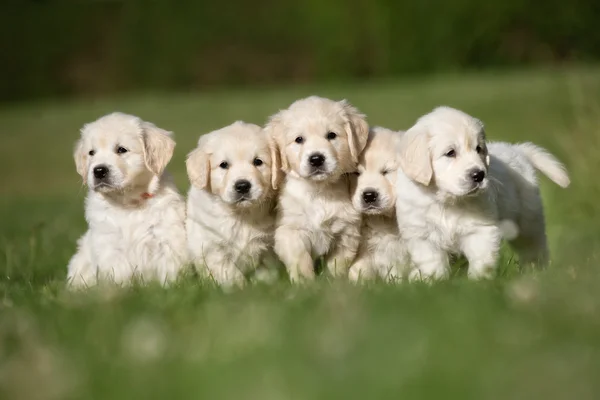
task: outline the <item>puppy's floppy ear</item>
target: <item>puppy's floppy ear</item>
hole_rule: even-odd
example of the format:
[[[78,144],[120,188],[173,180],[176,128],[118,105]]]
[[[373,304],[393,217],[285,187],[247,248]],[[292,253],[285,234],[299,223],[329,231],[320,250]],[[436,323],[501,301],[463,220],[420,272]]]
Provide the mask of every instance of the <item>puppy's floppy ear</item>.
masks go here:
[[[346,127],[345,127],[352,159],[354,163],[358,163],[358,157],[365,147],[367,142],[369,131],[369,127],[366,121],[366,116],[358,111],[358,109],[353,106],[346,100],[343,100],[339,102],[344,111],[346,122]]]
[[[281,159],[281,154],[275,139],[269,136],[268,139],[271,158],[271,185],[274,190],[278,189],[279,184],[283,178],[284,174],[282,170]]]
[[[171,132],[159,128],[151,123],[143,121],[141,124],[143,131],[142,135],[144,154],[144,158],[146,166],[154,175],[161,175],[172,157],[175,146],[175,142],[170,136]]]
[[[411,179],[426,186],[430,183],[433,173],[430,156],[429,147],[429,135],[426,127],[418,123],[405,132],[400,142],[399,157],[400,166],[405,174]]]
[[[74,149],[74,154],[73,154],[76,166],[76,170],[78,174],[82,177],[84,185],[87,184],[87,180],[86,155],[84,151],[84,146],[83,139],[79,139],[76,143]]]
[[[481,135],[484,142],[484,150],[486,155],[485,162],[486,166],[489,167],[490,165],[490,159],[489,152],[487,147],[485,127],[482,121],[478,119],[475,119],[477,124],[480,126]]]
[[[289,172],[289,163],[285,151],[286,144],[284,126],[282,119],[281,112],[280,112],[270,117],[265,128],[267,134],[274,142],[275,147],[279,156],[280,169],[285,173]]]
[[[209,156],[205,149],[208,135],[204,135],[200,140],[197,148],[187,155],[186,164],[187,173],[191,183],[199,189],[204,189],[208,187],[210,183],[210,163]]]

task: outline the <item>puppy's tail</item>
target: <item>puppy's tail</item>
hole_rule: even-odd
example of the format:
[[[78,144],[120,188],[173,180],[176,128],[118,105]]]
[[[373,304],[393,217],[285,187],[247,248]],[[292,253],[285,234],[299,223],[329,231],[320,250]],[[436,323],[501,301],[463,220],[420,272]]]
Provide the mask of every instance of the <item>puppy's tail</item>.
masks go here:
[[[537,169],[558,185],[564,188],[568,187],[570,183],[570,179],[564,165],[545,149],[535,145],[535,144],[529,142],[518,144],[517,147],[526,157],[532,164]]]

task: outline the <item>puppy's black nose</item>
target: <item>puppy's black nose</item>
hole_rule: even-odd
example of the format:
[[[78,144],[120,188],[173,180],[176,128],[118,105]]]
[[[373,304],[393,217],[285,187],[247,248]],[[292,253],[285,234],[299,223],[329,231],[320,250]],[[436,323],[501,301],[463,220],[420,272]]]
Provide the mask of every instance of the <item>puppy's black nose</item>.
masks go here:
[[[482,182],[485,176],[485,172],[482,170],[473,170],[475,171],[471,172],[471,177],[474,182],[478,183]]]
[[[368,191],[364,191],[362,196],[365,203],[367,203],[367,204],[376,202],[378,198],[378,194],[376,191],[370,190],[366,190]]]
[[[319,167],[323,165],[325,161],[325,157],[321,154],[319,153],[315,153],[309,156],[309,162],[311,166],[315,167]]]
[[[251,184],[248,180],[238,180],[234,185],[235,191],[238,193],[243,194],[247,194],[250,190],[252,185]]]
[[[105,178],[108,174],[108,170],[109,171],[107,167],[103,165],[99,165],[101,166],[98,166],[93,169],[94,177],[97,179],[101,179]]]

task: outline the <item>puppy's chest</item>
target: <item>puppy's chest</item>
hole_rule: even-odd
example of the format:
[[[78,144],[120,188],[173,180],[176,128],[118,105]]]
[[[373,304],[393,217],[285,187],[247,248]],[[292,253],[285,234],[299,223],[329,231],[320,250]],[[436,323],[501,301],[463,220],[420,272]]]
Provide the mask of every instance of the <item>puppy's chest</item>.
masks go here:
[[[273,238],[274,220],[270,217],[265,217],[265,220],[259,222],[254,224],[247,224],[236,221],[232,221],[228,227],[223,226],[224,230],[223,235],[224,240],[223,244],[231,249],[231,248],[243,246],[248,249],[255,248],[257,251],[261,251],[271,244]]]
[[[421,220],[415,225],[419,228],[421,236],[427,236],[428,239],[437,243],[441,246],[450,250],[457,251],[460,245],[461,239],[465,236],[474,233],[477,227],[481,225],[481,217],[476,213],[468,209],[450,208],[440,206],[436,204],[429,207],[421,213],[415,213],[411,216],[415,221],[419,221],[419,215],[421,215]]]
[[[103,212],[95,213],[90,217],[90,223],[94,235],[98,237],[109,238],[124,247],[131,248],[131,246],[142,246],[148,243],[153,243],[161,238],[166,238],[170,235],[179,234],[183,233],[183,214],[178,205],[169,209],[161,210],[150,207],[146,209],[136,210],[103,210]]]
[[[312,243],[312,250],[313,256],[321,256],[329,252],[334,241],[344,234],[351,225],[355,224],[358,226],[360,217],[351,206],[349,203],[341,202],[322,204],[324,203],[315,202],[314,206],[305,210],[306,228]]]
[[[400,259],[404,253],[404,248],[395,219],[386,219],[380,220],[378,216],[377,219],[367,217],[363,224],[361,234],[364,245],[364,251],[367,251],[374,260],[381,259],[387,260],[392,259]]]
[[[149,268],[157,266],[162,253],[161,249],[168,246],[176,251],[186,252],[183,247],[177,248],[177,243],[185,243],[185,233],[182,223],[179,230],[175,224],[170,228],[161,221],[160,217],[152,215],[144,217],[134,212],[123,215],[119,213],[110,213],[102,219],[91,222],[90,238],[92,243],[91,250],[95,262],[102,268],[120,268],[117,266],[126,264],[141,268]]]
[[[302,221],[304,226],[313,232],[324,231],[331,234],[338,234],[344,231],[348,225],[359,221],[359,216],[351,205],[349,201],[324,201],[316,198],[315,200],[304,205],[302,212],[298,215],[298,219]]]

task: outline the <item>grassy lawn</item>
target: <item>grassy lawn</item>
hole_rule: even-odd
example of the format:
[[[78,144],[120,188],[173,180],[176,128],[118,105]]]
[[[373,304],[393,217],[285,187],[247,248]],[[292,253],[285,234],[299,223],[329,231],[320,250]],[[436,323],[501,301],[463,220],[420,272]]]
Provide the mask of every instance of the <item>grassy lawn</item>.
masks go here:
[[[52,102],[4,106],[0,112],[0,399],[199,399],[344,399],[419,398],[494,399],[600,399],[600,275],[597,270],[600,252],[600,116],[600,68],[582,68],[556,71],[527,71],[504,74],[489,73],[363,84],[194,94],[152,94],[113,99]],[[482,119],[492,140],[533,141],[549,149],[567,164],[573,183],[566,191],[541,178],[553,264],[545,272],[520,272],[505,248],[501,276],[493,282],[473,283],[460,276],[438,285],[373,285],[358,288],[324,280],[300,289],[283,283],[271,287],[257,286],[226,295],[192,277],[169,289],[150,287],[72,294],[63,289],[67,261],[75,250],[75,240],[84,232],[83,203],[85,192],[75,171],[71,150],[82,124],[114,110],[132,113],[175,132],[178,145],[170,167],[183,191],[188,189],[183,160],[201,134],[240,119],[261,124],[271,114],[296,99],[313,93],[335,98],[347,98],[369,116],[370,123],[397,129],[408,128],[418,117],[440,104],[452,105]]]

